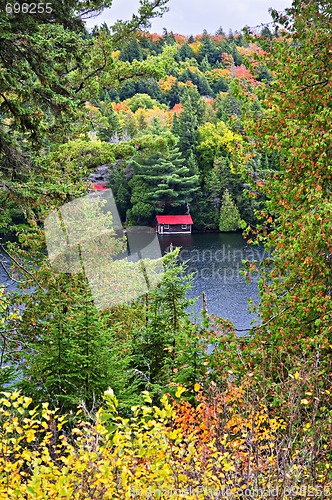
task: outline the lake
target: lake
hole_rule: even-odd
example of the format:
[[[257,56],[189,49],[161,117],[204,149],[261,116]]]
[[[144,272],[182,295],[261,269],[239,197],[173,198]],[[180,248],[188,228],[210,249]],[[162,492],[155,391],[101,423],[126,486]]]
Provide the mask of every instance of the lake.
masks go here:
[[[248,285],[240,272],[243,268],[242,260],[256,260],[261,261],[266,256],[264,248],[248,245],[240,233],[194,233],[190,235],[160,235],[159,239],[162,251],[166,252],[171,245],[182,247],[179,255],[182,262],[187,261],[188,273],[195,273],[193,288],[190,293],[190,297],[199,297],[196,307],[196,314],[199,315],[201,310],[201,296],[204,291],[206,296],[208,313],[225,318],[232,321],[237,329],[241,330],[250,328],[251,323],[256,317],[248,310],[248,299],[252,298],[255,305],[259,302],[257,282],[258,276],[253,276],[251,281]]]
[[[189,293],[190,298],[199,297],[195,309],[191,312],[199,318],[201,310],[201,302],[202,292],[206,293],[208,313],[225,318],[232,321],[237,329],[241,330],[250,328],[250,324],[256,317],[249,312],[247,299],[252,298],[255,304],[259,303],[257,283],[258,277],[254,276],[251,283],[247,284],[240,272],[243,267],[242,260],[256,260],[260,261],[265,257],[264,248],[253,246],[248,246],[240,233],[195,233],[182,235],[162,235],[158,237],[163,254],[167,251],[171,245],[181,247],[179,255],[181,262],[187,262],[187,272],[195,274],[193,288]],[[7,289],[15,289],[15,283],[11,282],[2,267],[0,265],[0,283],[4,283]],[[10,263],[5,255],[0,256],[9,269]]]

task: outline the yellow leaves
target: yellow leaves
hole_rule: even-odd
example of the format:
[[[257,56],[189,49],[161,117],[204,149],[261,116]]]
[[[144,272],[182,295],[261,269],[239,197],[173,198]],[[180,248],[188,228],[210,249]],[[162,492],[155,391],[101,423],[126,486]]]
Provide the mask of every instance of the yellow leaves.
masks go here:
[[[201,154],[202,160],[208,164],[213,164],[214,160],[220,156],[223,152],[228,154],[232,164],[232,168],[240,171],[245,164],[245,155],[242,137],[237,133],[230,130],[223,121],[221,121],[216,124],[209,122],[202,125],[198,128],[198,137],[199,139],[197,149]]]
[[[225,460],[225,462],[223,464],[223,469],[225,472],[234,471],[235,469],[234,465],[232,464],[234,463],[228,462]]]
[[[250,461],[251,473],[267,480],[269,472],[276,466],[279,450],[275,444],[278,434],[282,440],[286,423],[277,417],[271,418],[264,403],[254,407],[246,400],[247,394],[245,386],[235,387],[229,385],[228,389],[211,403],[202,398],[195,408],[187,401],[169,402],[167,395],[162,396],[161,406],[153,406],[150,392],[144,392],[145,405],[134,407],[134,415],[127,418],[120,417],[116,409],[110,415],[107,397],[113,402],[116,398],[113,391],[108,389],[105,400],[105,408],[97,412],[95,424],[77,420],[77,424],[71,433],[74,445],[68,443],[65,433],[60,432],[65,419],[56,415],[46,404],[39,410],[34,410],[30,416],[27,406],[23,416],[16,412],[19,408],[6,407],[7,417],[2,413],[3,424],[1,430],[0,450],[0,483],[0,499],[11,498],[29,498],[57,500],[66,498],[76,500],[87,498],[118,499],[147,497],[176,499],[181,498],[180,490],[185,492],[183,498],[203,499],[213,492],[233,491],[233,499],[242,498],[239,493],[243,485],[241,481]],[[47,431],[53,418],[60,433],[55,444],[53,434]],[[176,397],[180,399],[186,389],[180,385],[176,390]],[[305,433],[311,429],[309,421],[302,426]],[[116,427],[110,432],[108,426],[110,418]],[[194,387],[196,394],[202,390],[197,382]],[[12,403],[12,396],[8,393],[4,399]],[[22,398],[22,405],[27,403],[20,394],[14,401]],[[52,460],[52,448],[58,459]],[[42,411],[47,418],[41,416]]]
[[[177,80],[175,76],[171,76],[171,75],[163,79],[158,80],[158,84],[162,92],[166,94],[167,93],[168,93]]]
[[[120,50],[115,50],[117,51],[112,51],[111,55],[112,55],[113,60],[116,61],[119,59],[121,52]]]
[[[182,397],[180,396],[187,390],[184,387],[180,386],[177,389],[177,390],[175,394],[176,397],[178,398]],[[196,384],[195,385],[196,387]]]
[[[142,393],[144,396],[144,401],[148,403],[152,403],[152,398],[151,400],[150,393],[147,391],[142,391]]]

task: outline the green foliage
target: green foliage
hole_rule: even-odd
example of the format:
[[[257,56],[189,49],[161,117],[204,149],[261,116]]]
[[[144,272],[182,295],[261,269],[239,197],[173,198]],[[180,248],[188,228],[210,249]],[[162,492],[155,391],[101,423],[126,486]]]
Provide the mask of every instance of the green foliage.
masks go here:
[[[139,329],[134,327],[131,335],[130,346],[130,366],[132,377],[137,383],[137,397],[142,390],[148,390],[157,396],[156,403],[160,396],[171,382],[177,381],[179,375],[184,379],[187,372],[187,379],[190,380],[190,368],[183,365],[192,347],[190,336],[192,330],[187,309],[193,302],[186,297],[187,292],[192,286],[192,276],[185,273],[185,265],[176,263],[180,247],[163,256],[163,273],[162,280],[159,286],[150,292],[142,299],[141,303],[145,316],[144,324]]]
[[[188,44],[189,43],[184,43],[181,47],[178,52],[178,56],[181,61],[185,61],[186,59],[190,59],[194,57],[194,54],[191,48]]]
[[[207,172],[207,171],[211,169],[215,160],[219,157],[224,157],[229,158],[232,171],[239,171],[243,162],[242,137],[237,133],[235,133],[226,126],[224,122],[220,121],[215,124],[207,122],[198,128],[198,141],[197,150],[199,153],[199,160],[201,168]]]
[[[331,23],[329,2],[321,1],[315,2],[305,1],[300,3],[294,2],[284,17],[273,12],[274,19],[285,31],[284,36],[265,40],[266,55],[264,61],[270,71],[274,72],[273,85],[262,88],[265,110],[259,119],[250,120],[250,130],[269,151],[276,149],[280,155],[278,171],[271,180],[260,186],[268,198],[267,209],[261,212],[261,224],[262,238],[272,252],[273,266],[266,267],[263,281],[269,285],[261,283],[262,297],[261,310],[263,321],[269,321],[269,332],[262,333],[274,341],[282,353],[281,360],[295,353],[297,344],[310,358],[316,342],[324,365],[330,350],[331,324],[331,261],[329,257],[331,245],[329,226],[331,218],[330,167],[329,152],[330,148],[331,110],[327,98],[332,84],[326,77],[331,71],[331,60],[329,53]]]
[[[161,212],[172,207],[182,207],[193,198],[193,194],[198,188],[198,176],[194,174],[192,176],[188,167],[184,165],[184,160],[178,149],[175,149],[165,157],[158,155],[151,156],[147,159],[140,162],[136,161],[131,164],[134,172],[133,178],[130,182],[132,189],[138,193],[138,199],[144,198],[149,203],[153,206],[156,211]],[[133,194],[132,199],[133,207],[131,214],[135,211],[135,205],[137,198]]]
[[[7,498],[129,498],[131,487],[166,485],[178,499],[181,486],[234,486],[242,499],[244,486],[285,487],[303,482],[307,486],[328,484],[331,479],[331,296],[332,292],[331,241],[331,80],[331,3],[326,0],[295,0],[285,13],[271,12],[277,27],[274,33],[266,26],[249,46],[238,32],[185,38],[166,31],[162,37],[137,32],[166,9],[165,0],[142,0],[139,13],[129,21],[96,28],[90,36],[75,12],[100,10],[112,2],[71,0],[49,15],[24,16],[0,13],[2,70],[0,78],[0,229],[6,231],[13,218],[23,217],[24,225],[19,226],[18,244],[10,246],[21,287],[18,294],[0,293],[0,387],[14,384],[32,398],[8,393],[1,399],[0,494]],[[83,269],[77,274],[53,271],[45,257],[45,242],[41,226],[49,212],[87,192],[89,174],[104,163],[110,164],[109,180],[122,218],[129,224],[150,224],[156,212],[183,211],[189,201],[196,228],[235,232],[242,224],[240,216],[253,224],[252,234],[271,254],[263,264],[259,280],[261,299],[258,322],[250,336],[238,338],[230,322],[204,314],[201,325],[193,325],[188,310],[187,294],[192,279],[177,262],[178,249],[163,257],[164,274],[158,287],[124,305],[98,309]],[[81,424],[67,440],[69,426],[56,444],[64,420],[48,409],[47,400],[61,411],[73,412],[80,403],[97,425]],[[102,252],[99,238],[90,249],[91,261],[84,270],[97,271]],[[87,219],[95,237],[101,229],[93,210]],[[105,273],[103,283],[115,297],[120,292]],[[105,394],[106,410],[95,413],[108,387],[114,387]],[[32,399],[42,404],[40,413],[29,409]],[[256,267],[249,261],[244,273],[248,279]],[[167,391],[175,396],[173,407],[164,395]],[[117,249],[109,244],[107,258]],[[145,400],[149,405],[129,409]],[[184,392],[186,401],[175,402]],[[258,226],[252,212],[257,209]]]
[[[219,230],[223,232],[236,231],[241,227],[241,218],[238,209],[236,205],[232,199],[230,194],[228,190],[226,189],[222,198],[220,212],[219,226]]]
[[[216,63],[219,58],[220,60],[221,53],[212,42],[212,41],[206,30],[204,30],[199,53],[199,57],[198,58],[199,62],[202,62],[204,58],[206,58],[208,62],[208,63],[212,65]]]
[[[205,110],[205,103],[200,97],[195,86],[187,86],[182,90],[181,102],[183,109],[177,121],[177,127],[176,131],[179,138],[177,145],[179,149],[185,158],[189,157],[191,153],[195,153],[195,149],[197,137],[197,132],[199,124],[202,122]]]
[[[123,48],[121,48],[120,60],[125,61],[133,62],[135,60],[142,61],[143,57],[142,51],[138,42],[135,37],[134,39],[130,40]]]
[[[127,100],[126,100],[122,102],[129,107],[133,112],[137,111],[139,108],[148,109],[152,109],[153,107],[162,108],[162,107],[159,102],[154,99],[152,99],[149,95],[145,94],[136,93],[133,97]]]

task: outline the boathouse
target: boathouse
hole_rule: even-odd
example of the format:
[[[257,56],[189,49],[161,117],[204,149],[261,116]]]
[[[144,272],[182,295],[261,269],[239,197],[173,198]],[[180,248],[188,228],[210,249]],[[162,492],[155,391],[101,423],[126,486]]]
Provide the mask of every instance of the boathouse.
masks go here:
[[[107,191],[108,189],[107,184],[105,183],[93,183],[94,190],[99,191]]]
[[[158,215],[156,218],[156,232],[159,234],[186,234],[186,233],[190,234],[192,230],[193,221],[191,215]]]

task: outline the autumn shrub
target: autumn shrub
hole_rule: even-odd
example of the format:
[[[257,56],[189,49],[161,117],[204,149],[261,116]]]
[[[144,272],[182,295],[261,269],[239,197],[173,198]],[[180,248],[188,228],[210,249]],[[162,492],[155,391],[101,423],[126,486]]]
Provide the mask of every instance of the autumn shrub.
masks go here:
[[[47,403],[38,408],[31,408],[32,401],[18,392],[4,393],[0,401],[1,440],[0,449],[0,499],[111,499],[168,498],[209,499],[227,497],[236,499],[245,498],[269,498],[269,491],[278,491],[279,498],[288,498],[286,492],[293,488],[329,489],[329,466],[325,456],[320,456],[320,462],[313,464],[310,458],[314,454],[310,423],[302,424],[302,432],[292,432],[293,423],[273,415],[263,399],[259,400],[248,377],[238,388],[231,382],[223,392],[214,384],[203,394],[198,383],[194,386],[198,403],[195,407],[183,399],[184,387],[178,387],[174,400],[164,395],[160,407],[154,406],[149,393],[145,393],[145,405],[132,407],[132,415],[129,419],[119,416],[117,399],[111,389],[104,394],[105,404],[91,423],[82,417],[70,432],[65,417],[50,409]]]

